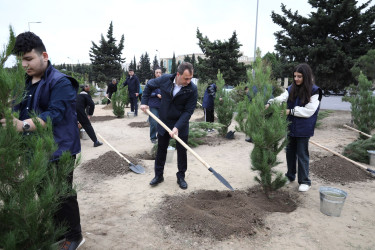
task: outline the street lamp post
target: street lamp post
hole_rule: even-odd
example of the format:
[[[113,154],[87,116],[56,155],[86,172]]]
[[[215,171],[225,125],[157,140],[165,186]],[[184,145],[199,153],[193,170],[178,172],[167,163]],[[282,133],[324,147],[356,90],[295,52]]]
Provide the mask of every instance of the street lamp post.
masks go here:
[[[39,21],[37,22],[28,22],[29,32],[30,30],[30,23],[42,23]]]
[[[254,63],[256,60],[256,50],[257,46],[256,48],[257,40],[257,34],[258,18],[258,12],[259,0],[257,0],[256,18],[255,34],[254,49]],[[255,72],[253,68],[252,73],[254,79],[255,77]]]

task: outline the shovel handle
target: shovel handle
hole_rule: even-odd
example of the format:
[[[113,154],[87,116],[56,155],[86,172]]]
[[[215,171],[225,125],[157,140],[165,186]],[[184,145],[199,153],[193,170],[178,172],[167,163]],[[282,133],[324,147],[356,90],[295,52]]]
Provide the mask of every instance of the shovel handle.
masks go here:
[[[370,138],[372,137],[372,136],[361,131],[346,125],[347,124],[342,125],[346,128],[350,129],[357,132]]]
[[[348,158],[342,155],[327,148],[311,140],[309,142],[321,148],[327,150],[325,151],[331,152],[331,153],[352,163],[355,165],[360,167],[366,170],[368,169],[368,168]]]
[[[125,159],[128,163],[129,164],[131,164],[131,162],[126,158],[117,150],[110,144],[99,134],[97,132],[97,134],[108,146],[118,154],[121,158]]]
[[[176,135],[175,136],[174,134],[173,139],[176,139],[180,144],[197,158],[207,169],[210,169],[210,167],[208,163],[206,162],[194,151],[183,141]],[[161,125],[166,131],[170,133],[172,132],[170,128],[167,126],[157,117],[148,109],[146,109],[146,113],[152,117],[153,119],[157,121],[157,123]]]

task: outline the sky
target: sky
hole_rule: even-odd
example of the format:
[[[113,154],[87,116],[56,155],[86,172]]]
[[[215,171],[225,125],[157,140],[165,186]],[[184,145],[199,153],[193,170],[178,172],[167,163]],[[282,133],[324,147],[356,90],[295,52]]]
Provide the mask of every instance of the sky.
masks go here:
[[[128,64],[135,56],[137,63],[142,54],[148,53],[152,60],[155,56],[163,58],[187,54],[202,53],[197,43],[196,32],[198,27],[203,35],[208,37],[211,41],[220,40],[228,40],[236,30],[238,40],[243,45],[240,49],[245,56],[253,57],[254,52],[257,0],[150,0],[107,0],[103,1],[73,0],[58,1],[54,0],[0,0],[0,50],[2,51],[9,38],[9,25],[12,25],[16,35],[29,30],[35,33],[43,40],[52,63],[57,64],[65,63],[72,64],[90,62],[89,52],[93,41],[98,45],[102,34],[106,36],[111,20],[113,24],[113,33],[118,42],[123,34],[125,38],[123,54]],[[281,3],[285,4],[287,8],[297,12],[305,17],[313,10],[306,0],[260,0],[258,7],[257,45],[261,50],[263,55],[269,52],[273,52],[276,41],[273,33],[282,29],[273,23],[271,17],[272,10],[281,15]],[[12,58],[7,64],[12,64]],[[363,4],[366,0],[359,0]]]

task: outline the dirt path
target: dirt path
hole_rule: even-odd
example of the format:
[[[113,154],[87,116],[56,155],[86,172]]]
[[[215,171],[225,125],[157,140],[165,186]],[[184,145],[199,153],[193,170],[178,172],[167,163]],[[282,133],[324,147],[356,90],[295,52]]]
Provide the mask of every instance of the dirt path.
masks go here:
[[[263,218],[259,227],[250,228],[248,234],[234,233],[224,239],[199,233],[202,226],[197,219],[190,229],[195,225],[198,233],[184,232],[178,229],[183,221],[167,221],[166,215],[179,210],[169,210],[180,205],[182,211],[189,213],[188,209],[203,210],[185,203],[189,197],[197,201],[201,192],[214,192],[225,193],[226,189],[201,163],[188,153],[188,169],[186,179],[189,185],[188,190],[181,190],[176,183],[176,157],[165,168],[165,181],[155,188],[150,187],[148,183],[153,177],[153,160],[140,160],[141,164],[146,168],[146,174],[138,175],[132,172],[123,171],[118,174],[107,175],[100,172],[88,171],[83,165],[91,160],[96,159],[112,149],[107,146],[93,148],[91,140],[82,140],[82,165],[75,170],[75,183],[77,184],[83,232],[86,242],[81,249],[296,249],[342,249],[375,248],[373,237],[375,230],[374,206],[375,202],[375,180],[356,182],[336,182],[321,179],[318,175],[312,174],[312,188],[306,193],[298,193],[296,182],[282,189],[296,202],[297,208],[291,212],[277,212],[267,213]],[[246,195],[249,189],[255,186],[254,173],[250,169],[250,154],[253,144],[245,142],[245,135],[237,132],[234,140],[200,146],[194,150],[217,171],[226,178],[237,191],[235,200],[232,205],[243,206],[247,211],[256,210],[236,196]],[[130,127],[129,123],[144,123],[147,119],[146,115],[140,113],[139,117],[98,121],[93,123],[94,129],[122,153],[131,157],[151,151],[153,144],[149,141],[149,127]],[[337,111],[324,120],[322,128],[316,130],[314,140],[331,149],[340,153],[344,146],[356,139],[356,133],[342,128],[342,124],[350,122],[350,112]],[[349,193],[340,217],[329,217],[319,211],[319,186],[333,186],[344,190]],[[317,162],[330,154],[310,144],[311,160]],[[112,111],[98,105],[95,111],[95,116],[113,116]],[[110,158],[103,161],[98,160],[94,163],[111,172],[116,171],[110,169]],[[281,152],[279,158],[282,163],[276,168],[283,173],[286,168],[285,153]],[[204,116],[198,109],[193,116],[193,120]],[[209,220],[229,215],[227,210],[219,217],[201,217]],[[175,203],[166,203],[166,197],[171,197]],[[216,229],[220,232],[220,225],[216,225]],[[161,205],[171,204],[170,208]],[[258,211],[265,212],[266,208]],[[207,204],[214,203],[208,200]],[[234,129],[234,123],[230,129]]]

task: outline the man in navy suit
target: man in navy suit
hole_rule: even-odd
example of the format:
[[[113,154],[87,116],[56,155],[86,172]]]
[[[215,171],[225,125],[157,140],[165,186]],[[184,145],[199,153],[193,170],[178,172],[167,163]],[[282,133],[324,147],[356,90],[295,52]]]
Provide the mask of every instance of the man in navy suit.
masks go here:
[[[189,120],[196,106],[198,94],[196,85],[191,82],[193,75],[193,65],[187,62],[182,62],[178,67],[176,74],[165,74],[161,77],[149,80],[143,92],[140,110],[145,111],[149,108],[147,104],[152,91],[159,88],[163,97],[160,104],[159,116],[160,120],[168,126],[173,131],[168,134],[162,126],[158,126],[158,148],[155,163],[155,177],[151,180],[150,185],[155,186],[164,181],[163,174],[169,140],[176,135],[187,144],[189,131]],[[186,149],[180,143],[176,142],[178,167],[177,178],[177,182],[182,189],[186,189],[188,185],[185,180],[185,173],[187,169],[187,158]]]

